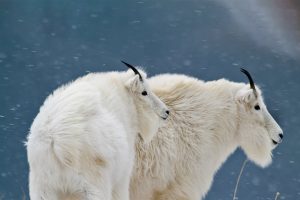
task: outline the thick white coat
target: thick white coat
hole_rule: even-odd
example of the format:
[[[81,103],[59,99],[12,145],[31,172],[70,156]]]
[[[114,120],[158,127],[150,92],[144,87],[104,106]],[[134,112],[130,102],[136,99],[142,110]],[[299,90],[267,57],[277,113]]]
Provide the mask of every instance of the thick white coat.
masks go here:
[[[157,130],[160,117],[165,117],[166,106],[147,88],[146,75],[141,71],[144,81],[140,81],[139,76],[130,71],[124,72],[97,73],[88,75],[58,89],[46,99],[33,123],[28,136],[27,147],[30,170],[29,184],[30,188],[30,196],[32,200],[81,199],[100,199],[104,200],[115,199],[129,199],[129,182],[135,155],[134,144],[137,133],[141,134],[145,140],[150,140]],[[151,99],[147,99],[140,94],[144,90],[148,90]]]
[[[271,163],[271,151],[275,146],[272,141],[281,142],[279,134],[283,132],[268,112],[263,102],[260,90],[257,87],[258,97],[256,98],[249,86],[243,83],[236,83],[222,79],[215,81],[206,82],[182,75],[166,75],[149,78],[149,83],[153,92],[157,94],[159,98],[163,100],[170,110],[170,115],[167,121],[159,130],[151,142],[147,144],[140,142],[136,142],[136,160],[131,181],[131,200],[198,200],[204,197],[211,186],[215,174],[227,157],[239,147],[243,149],[250,160],[263,167]],[[255,110],[254,105],[259,105],[261,110]]]

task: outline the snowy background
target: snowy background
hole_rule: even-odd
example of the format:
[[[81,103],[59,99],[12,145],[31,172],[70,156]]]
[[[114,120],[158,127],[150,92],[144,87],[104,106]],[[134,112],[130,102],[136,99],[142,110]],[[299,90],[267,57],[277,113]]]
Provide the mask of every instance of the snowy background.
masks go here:
[[[126,70],[120,62],[120,58],[136,65],[143,65],[150,75],[169,72],[189,74],[207,81],[224,77],[233,81],[246,81],[245,76],[238,71],[241,66],[249,70],[258,84],[262,87],[269,110],[282,127],[285,135],[284,141],[274,152],[273,164],[264,170],[251,163],[247,164],[241,180],[238,195],[239,199],[254,200],[274,199],[276,192],[281,192],[280,199],[296,200],[300,198],[300,65],[300,3],[295,0],[272,0],[246,0],[242,1],[232,0],[123,0],[73,1],[51,0],[0,0],[0,199],[21,199],[24,195],[28,200],[28,167],[24,142],[31,124],[45,98],[57,87],[89,72],[119,70]],[[237,151],[225,164],[217,174],[213,186],[205,199],[209,200],[224,200],[231,199],[237,177],[245,156],[241,151]]]

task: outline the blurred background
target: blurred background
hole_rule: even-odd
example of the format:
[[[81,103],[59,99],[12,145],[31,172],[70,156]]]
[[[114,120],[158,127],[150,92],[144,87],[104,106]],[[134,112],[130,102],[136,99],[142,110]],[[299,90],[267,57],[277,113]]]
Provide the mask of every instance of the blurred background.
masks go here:
[[[273,164],[264,170],[251,163],[247,164],[243,173],[238,191],[238,199],[270,199],[274,199],[276,192],[281,192],[280,199],[296,200],[300,198],[300,136],[299,131],[300,105],[300,3],[296,0],[246,0],[242,1],[234,0],[122,0],[93,0],[87,1],[71,0],[29,0],[25,1],[11,0],[0,0],[0,199],[28,199],[28,166],[24,142],[31,124],[45,98],[57,87],[89,72],[120,70],[127,70],[120,62],[120,58],[132,64],[143,66],[150,76],[162,73],[181,73],[194,76],[200,79],[209,80],[224,78],[234,81],[246,82],[246,77],[238,71],[242,66],[250,71],[256,82],[263,89],[266,103],[271,113],[282,127],[285,135],[284,141],[274,152]],[[235,183],[245,156],[239,149],[230,157],[217,174],[212,187],[205,200],[223,200],[232,199]]]

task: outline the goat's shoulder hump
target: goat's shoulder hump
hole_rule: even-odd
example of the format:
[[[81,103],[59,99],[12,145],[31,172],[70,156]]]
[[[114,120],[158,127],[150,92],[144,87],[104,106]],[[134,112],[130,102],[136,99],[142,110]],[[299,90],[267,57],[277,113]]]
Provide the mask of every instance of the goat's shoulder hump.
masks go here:
[[[185,75],[177,74],[162,74],[153,77],[149,79],[150,84],[153,89],[181,89],[195,85],[201,84],[204,82],[196,78]]]

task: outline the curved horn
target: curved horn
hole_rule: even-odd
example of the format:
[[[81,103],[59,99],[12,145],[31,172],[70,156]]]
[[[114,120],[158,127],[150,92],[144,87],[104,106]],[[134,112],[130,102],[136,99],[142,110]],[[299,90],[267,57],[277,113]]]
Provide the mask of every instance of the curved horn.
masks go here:
[[[129,64],[121,60],[121,62],[127,66],[129,68],[133,70],[136,75],[139,75],[140,80],[143,81],[141,74],[139,72],[136,68]]]
[[[243,73],[248,77],[250,85],[250,88],[253,89],[253,90],[256,96],[256,90],[254,82],[249,72],[246,70],[242,68],[240,69],[242,73]]]

